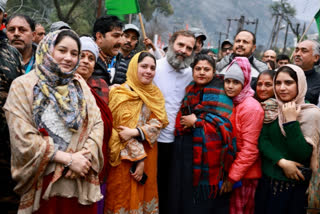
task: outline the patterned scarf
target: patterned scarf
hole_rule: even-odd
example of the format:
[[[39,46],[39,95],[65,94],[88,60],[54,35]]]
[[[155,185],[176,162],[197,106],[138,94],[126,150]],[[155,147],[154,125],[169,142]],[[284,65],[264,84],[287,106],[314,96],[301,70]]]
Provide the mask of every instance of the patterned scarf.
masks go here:
[[[100,48],[99,50],[99,55],[100,59],[104,62],[107,68],[108,68],[108,66],[111,62],[113,57],[111,56],[106,55]]]
[[[229,69],[234,62],[237,62],[243,72],[244,78],[245,79],[244,82],[243,88],[239,94],[235,97],[233,99],[233,103],[236,105],[242,103],[247,97],[255,95],[254,94],[254,92],[250,85],[251,81],[251,66],[249,61],[247,57],[235,57],[228,67],[226,71],[227,73]]]
[[[214,198],[217,193],[219,181],[224,180],[226,173],[230,167],[234,159],[235,155],[236,144],[234,135],[232,132],[232,125],[230,121],[233,106],[232,101],[225,93],[223,86],[223,76],[216,75],[212,81],[202,89],[196,85],[194,81],[189,84],[186,89],[186,94],[176,120],[176,135],[184,135],[192,130],[184,130],[180,122],[181,115],[187,115],[194,113],[197,117],[196,128],[192,129],[193,141],[193,178],[194,196],[195,200]]]
[[[276,118],[277,120],[278,114],[278,104],[275,98],[270,98],[266,100],[262,102],[261,101],[261,105],[263,109],[265,114],[264,119],[264,124],[267,124],[273,122]]]
[[[52,56],[56,39],[58,35],[61,31],[56,31],[48,34],[39,44],[36,53],[36,66],[35,70],[36,74],[40,79],[33,89],[34,93],[33,106],[33,117],[38,129],[45,128],[41,118],[50,101],[54,105],[54,109],[61,118],[66,126],[69,130],[75,132],[79,129],[86,114],[86,105],[82,90],[78,81],[74,80],[74,74],[80,61],[78,61],[74,69],[68,72],[62,72],[54,58]]]

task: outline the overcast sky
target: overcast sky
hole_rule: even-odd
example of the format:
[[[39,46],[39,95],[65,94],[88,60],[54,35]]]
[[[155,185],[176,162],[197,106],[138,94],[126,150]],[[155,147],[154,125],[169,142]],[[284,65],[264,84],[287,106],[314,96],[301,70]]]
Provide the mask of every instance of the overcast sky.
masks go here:
[[[293,5],[294,5],[297,11],[297,18],[305,21],[310,22],[311,20],[319,9],[320,9],[320,0],[291,0],[287,1],[289,2]]]
[[[288,0],[288,2],[292,4],[296,9],[297,12],[296,17],[297,18],[300,20],[301,20],[305,21],[306,25],[306,27],[309,25],[314,16],[320,8],[320,0]],[[313,22],[309,31],[310,34],[313,30],[313,32],[317,32],[317,29],[315,21],[313,19]]]

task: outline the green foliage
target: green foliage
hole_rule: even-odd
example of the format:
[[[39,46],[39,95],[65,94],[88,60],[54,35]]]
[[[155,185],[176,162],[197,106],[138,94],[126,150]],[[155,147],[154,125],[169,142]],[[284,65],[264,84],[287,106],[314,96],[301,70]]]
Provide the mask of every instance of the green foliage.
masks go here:
[[[96,1],[90,0],[56,0],[56,2],[53,0],[10,0],[7,4],[7,11],[9,16],[15,13],[24,14],[29,16],[34,19],[37,23],[41,23],[45,27],[48,32],[50,26],[53,22],[61,20],[68,23],[78,34],[91,34],[93,24],[96,18]],[[55,4],[57,2],[58,6]]]
[[[53,22],[61,20],[67,22],[72,28],[74,30],[80,35],[83,34],[91,34],[93,24],[96,18],[96,1],[88,0],[83,0],[79,1],[75,0],[69,1],[71,0],[56,0],[60,2],[61,11],[61,15],[59,18],[59,14],[57,8],[53,9],[54,13],[52,13],[50,18]],[[71,8],[73,7],[75,2],[77,4],[74,8],[75,9],[70,12]]]
[[[48,31],[51,24],[56,21],[60,20],[66,22],[79,34],[90,34],[92,31],[92,27],[96,17],[97,0],[10,0],[7,4],[7,11],[9,16],[14,13],[19,13],[27,15],[34,19],[37,23],[41,23]],[[155,12],[159,12],[166,16],[173,14],[173,9],[170,3],[170,0],[139,0],[140,8],[142,13],[147,21],[151,20]],[[128,15],[125,15],[126,23],[128,20]]]
[[[18,13],[21,14],[28,15],[38,23],[40,23],[46,27],[50,25],[51,23],[50,19],[48,18],[50,13],[52,12],[52,3],[51,1],[41,0],[23,0],[25,1],[17,0],[11,0],[7,2],[6,12],[8,13],[8,16]]]
[[[283,14],[283,16],[290,18],[294,17],[296,14],[296,9],[290,5],[287,1],[288,0],[282,0],[279,2],[274,2],[274,3],[270,5],[271,12],[275,14]]]
[[[296,29],[293,25],[292,20],[294,20],[294,16],[296,15],[296,9],[286,0],[282,0],[279,2],[274,2],[274,3],[270,5],[271,12],[276,15],[276,14],[280,15],[285,22],[287,22],[287,23],[292,31],[299,40],[300,35],[299,32],[299,24]]]
[[[153,15],[154,12],[156,11],[163,14],[163,15],[168,16],[173,14],[173,8],[171,4],[170,5],[170,0],[139,0],[140,10],[146,20],[146,21],[150,21],[152,19]]]

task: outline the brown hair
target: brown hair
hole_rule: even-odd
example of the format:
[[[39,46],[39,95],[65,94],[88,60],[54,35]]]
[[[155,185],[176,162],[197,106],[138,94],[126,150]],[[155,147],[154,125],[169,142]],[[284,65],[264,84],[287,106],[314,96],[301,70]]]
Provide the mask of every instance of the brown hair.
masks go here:
[[[192,37],[196,40],[194,33],[190,31],[186,30],[178,30],[180,31],[176,31],[171,37],[169,41],[169,45],[170,44],[172,45],[175,41],[177,38],[177,37],[181,35],[182,36],[188,37]],[[195,46],[194,47],[195,49]]]

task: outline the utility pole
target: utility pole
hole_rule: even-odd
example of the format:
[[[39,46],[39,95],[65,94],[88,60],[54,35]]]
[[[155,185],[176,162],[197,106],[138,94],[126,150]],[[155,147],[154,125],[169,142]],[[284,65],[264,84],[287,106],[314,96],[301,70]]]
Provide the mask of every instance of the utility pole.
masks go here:
[[[284,45],[282,53],[284,54],[286,51],[287,36],[288,34],[289,24],[287,24],[286,29],[284,43]]]
[[[272,49],[274,40],[275,39],[276,29],[278,24],[279,14],[274,14],[272,15],[276,17],[273,27],[271,34],[271,42],[269,48],[270,49]]]
[[[259,19],[257,17],[256,22],[256,28],[254,30],[254,35],[258,36],[257,35],[258,27]]]
[[[276,34],[274,45],[273,44],[273,49],[275,49],[277,45],[278,37],[280,29],[281,25],[280,27],[282,20],[282,16],[280,16],[280,20],[278,21],[277,30],[275,34]]]
[[[244,23],[245,19],[245,18],[242,14],[240,18],[238,21],[238,27],[237,32],[241,31],[243,28]]]
[[[256,21],[245,20],[245,16],[241,15],[241,17],[239,19],[235,18],[227,18],[228,23],[227,34],[226,32],[226,37],[228,40],[230,29],[231,21],[235,21],[238,22],[237,33],[243,29],[244,28],[244,24],[250,25],[248,24],[253,24],[257,25],[255,27],[255,34],[256,36],[258,25],[258,18],[254,20]]]
[[[229,37],[229,33],[232,19],[228,18],[227,20],[228,22],[228,26],[227,28],[226,39],[230,38]]]

